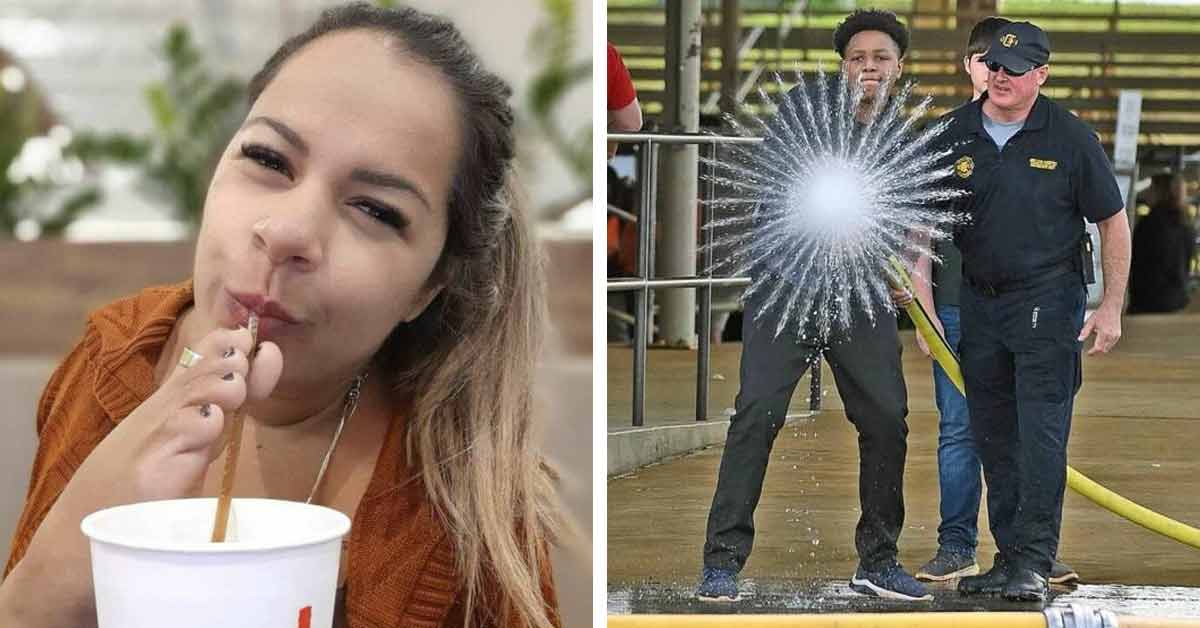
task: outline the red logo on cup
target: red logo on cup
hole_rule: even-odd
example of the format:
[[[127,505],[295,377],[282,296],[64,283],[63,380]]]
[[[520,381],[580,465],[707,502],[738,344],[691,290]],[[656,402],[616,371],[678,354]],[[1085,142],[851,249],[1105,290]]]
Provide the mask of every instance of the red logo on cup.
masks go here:
[[[299,613],[298,628],[311,628],[312,606],[307,606],[302,608]]]

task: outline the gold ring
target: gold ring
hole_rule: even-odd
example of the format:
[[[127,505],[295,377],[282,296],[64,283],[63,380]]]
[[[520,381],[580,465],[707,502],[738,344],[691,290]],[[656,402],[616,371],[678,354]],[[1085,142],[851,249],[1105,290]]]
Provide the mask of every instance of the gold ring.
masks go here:
[[[202,356],[189,348],[184,347],[182,354],[178,362],[179,366],[185,368],[189,368],[202,359]]]

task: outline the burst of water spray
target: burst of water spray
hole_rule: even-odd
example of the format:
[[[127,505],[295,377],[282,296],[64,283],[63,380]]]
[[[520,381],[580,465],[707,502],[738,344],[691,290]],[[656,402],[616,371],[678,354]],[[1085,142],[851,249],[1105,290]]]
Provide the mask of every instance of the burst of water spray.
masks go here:
[[[748,126],[729,114],[726,119],[736,135],[765,138],[761,145],[732,145],[722,159],[702,159],[711,166],[709,178],[726,192],[707,202],[714,218],[704,228],[715,230],[712,247],[720,252],[710,270],[715,274],[751,275],[754,280],[742,298],[760,305],[753,317],[777,310],[775,336],[789,329],[822,344],[849,331],[854,310],[863,310],[873,324],[880,311],[895,312],[888,289],[888,258],[913,259],[921,253],[937,260],[927,243],[949,237],[949,226],[964,219],[939,208],[962,193],[945,181],[954,170],[943,163],[951,150],[935,148],[935,140],[948,128],[948,120],[918,128],[932,101],[931,96],[908,108],[913,82],[905,83],[892,98],[865,99],[862,85],[852,85],[845,75],[831,81],[820,71],[811,87],[797,71],[797,86],[789,93],[779,74],[773,79],[782,97],[771,120],[752,115]],[[756,93],[764,106],[773,102],[761,84]],[[892,82],[884,80],[875,93],[888,94]]]

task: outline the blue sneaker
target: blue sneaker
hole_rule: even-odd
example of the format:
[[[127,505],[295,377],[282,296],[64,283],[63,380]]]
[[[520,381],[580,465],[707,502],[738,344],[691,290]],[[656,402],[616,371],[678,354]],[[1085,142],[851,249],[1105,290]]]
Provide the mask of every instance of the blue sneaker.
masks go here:
[[[850,582],[850,588],[856,592],[866,595],[883,598],[910,601],[918,601],[931,600],[932,596],[923,585],[896,563],[890,565],[877,572],[867,571],[860,565]]]
[[[702,578],[696,592],[697,599],[704,601],[727,602],[738,601],[739,593],[735,572],[727,569],[706,567],[702,571]]]
[[[979,574],[980,570],[973,553],[963,552],[958,552],[944,548],[939,548],[934,558],[921,567],[914,576],[919,580],[932,581],[944,581]]]

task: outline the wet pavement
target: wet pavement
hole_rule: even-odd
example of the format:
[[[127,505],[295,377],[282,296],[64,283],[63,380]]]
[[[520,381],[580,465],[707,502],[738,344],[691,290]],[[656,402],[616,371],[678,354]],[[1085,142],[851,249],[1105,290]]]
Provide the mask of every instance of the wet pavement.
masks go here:
[[[610,585],[608,595],[608,614],[802,614],[908,612],[982,612],[987,611],[1042,612],[1043,604],[1010,602],[994,597],[965,597],[958,594],[952,584],[933,584],[928,586],[935,599],[923,602],[907,602],[864,596],[851,591],[845,580],[747,580],[742,582],[742,597],[736,602],[701,602],[694,597],[695,582],[645,583],[633,586]],[[1081,585],[1076,587],[1053,586],[1048,606],[1062,607],[1077,604],[1092,608],[1109,610],[1119,615],[1148,616],[1162,618],[1200,618],[1200,588],[1109,585]]]
[[[919,610],[850,593],[844,582],[857,566],[852,534],[858,517],[856,436],[843,411],[831,377],[825,377],[822,413],[785,425],[775,444],[755,522],[757,532],[754,551],[742,575],[755,588],[754,595],[733,605],[702,604],[690,598],[700,567],[705,524],[722,450],[718,445],[608,480],[608,579],[610,612],[735,613],[896,611]],[[1076,400],[1068,463],[1101,484],[1149,508],[1195,527],[1200,527],[1200,371],[1200,311],[1179,316],[1128,317],[1123,320],[1124,336],[1114,354],[1084,358],[1084,384]],[[1143,529],[1068,491],[1065,500],[1060,558],[1081,573],[1083,585],[1074,591],[1061,590],[1055,603],[1081,603],[1133,615],[1200,617],[1200,551]],[[904,332],[904,366],[909,395],[909,435],[905,487],[906,521],[899,543],[901,564],[914,571],[936,552],[938,531],[937,421],[929,362],[916,349],[911,332]],[[694,352],[651,351],[647,387],[647,426],[668,418],[688,418],[694,398]],[[736,391],[740,344],[715,347],[711,371],[723,378],[714,381],[710,407],[715,418],[731,405]],[[623,348],[609,347],[609,429],[628,421],[628,371]],[[1031,610],[1000,601],[963,600],[947,586],[925,610]],[[994,551],[984,508],[979,520],[978,563],[987,570]],[[806,378],[793,398],[793,408],[805,408]]]

